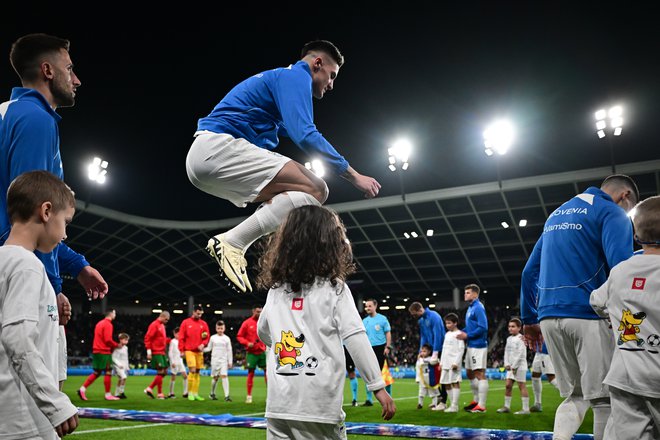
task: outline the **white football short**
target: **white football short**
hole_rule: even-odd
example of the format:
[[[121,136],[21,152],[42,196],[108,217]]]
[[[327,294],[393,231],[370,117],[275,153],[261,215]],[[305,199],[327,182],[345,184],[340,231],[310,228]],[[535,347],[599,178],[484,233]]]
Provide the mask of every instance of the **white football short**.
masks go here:
[[[182,359],[177,360],[179,361],[170,364],[170,371],[172,375],[181,374],[187,371],[186,370]]]
[[[599,319],[595,320],[570,318],[552,318],[542,320],[540,324],[542,333],[557,374],[557,382],[561,397],[567,398],[572,395],[576,397],[582,397],[586,400],[609,397],[608,387],[603,382],[609,370],[615,344],[614,337],[607,321]]]
[[[509,379],[514,381],[517,382],[526,382],[526,378],[528,370],[527,368],[516,368],[515,373],[513,369],[507,371],[505,379]]]
[[[126,379],[128,375],[128,370],[124,368],[118,367],[114,365],[113,364],[112,374],[120,379]]]
[[[462,372],[460,368],[455,370],[451,369],[442,369],[440,383],[443,384],[451,384],[462,381]]]
[[[465,368],[471,370],[487,369],[487,348],[478,348],[468,347],[467,350],[465,360]]]
[[[537,352],[534,357],[532,364],[532,369],[533,373],[539,373],[549,375],[555,375],[555,369],[551,359],[549,355],[545,353],[539,353]]]
[[[186,170],[189,179],[194,186],[203,191],[220,198],[228,200],[238,207],[245,207],[255,199],[261,191],[279,172],[291,159],[273,151],[266,150],[255,145],[242,138],[235,138],[229,134],[215,133],[207,131],[198,131],[187,156],[186,163]]]
[[[292,420],[273,418],[267,418],[267,440],[281,440],[289,439],[310,440],[320,440],[324,439],[333,440],[347,440],[346,429],[344,423],[333,424],[327,423],[303,422],[305,421]]]
[[[64,326],[59,325],[59,331],[57,340],[58,360],[58,382],[66,381],[67,377],[67,363],[68,359],[67,350],[67,341]]]
[[[214,377],[219,375],[222,376],[226,376],[228,372],[228,365],[226,361],[222,361],[224,362],[212,362],[211,365],[211,376]]]

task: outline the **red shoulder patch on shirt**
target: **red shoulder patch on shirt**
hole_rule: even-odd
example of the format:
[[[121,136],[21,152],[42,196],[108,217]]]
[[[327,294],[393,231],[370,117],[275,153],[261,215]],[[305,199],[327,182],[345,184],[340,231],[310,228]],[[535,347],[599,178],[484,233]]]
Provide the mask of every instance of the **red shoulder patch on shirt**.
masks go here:
[[[302,310],[303,308],[303,298],[293,298],[292,302],[292,306],[291,309],[294,310]]]
[[[634,290],[644,290],[645,282],[646,282],[646,278],[635,278],[633,279],[632,288]]]

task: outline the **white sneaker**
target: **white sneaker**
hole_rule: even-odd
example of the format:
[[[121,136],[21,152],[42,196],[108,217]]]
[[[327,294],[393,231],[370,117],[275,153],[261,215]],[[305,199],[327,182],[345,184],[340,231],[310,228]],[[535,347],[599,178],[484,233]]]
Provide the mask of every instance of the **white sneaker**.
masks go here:
[[[496,411],[499,413],[510,413],[511,411],[509,407],[503,406]]]
[[[436,406],[431,409],[434,411],[443,411],[447,408],[445,403],[439,402],[439,403],[435,405]]]
[[[450,407],[445,409],[444,412],[447,413],[457,413],[458,411],[458,407],[450,406]]]
[[[252,403],[252,396],[250,395],[249,394],[246,398],[245,404],[246,403]]]
[[[520,410],[513,413],[516,415],[529,415],[530,413],[530,411],[528,410]]]

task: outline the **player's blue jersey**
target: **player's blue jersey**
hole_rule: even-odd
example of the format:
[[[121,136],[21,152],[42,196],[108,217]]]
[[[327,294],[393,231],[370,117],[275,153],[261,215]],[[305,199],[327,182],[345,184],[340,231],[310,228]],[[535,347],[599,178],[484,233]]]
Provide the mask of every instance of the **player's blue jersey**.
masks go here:
[[[236,138],[242,138],[259,147],[271,150],[275,149],[279,142],[278,135],[287,136],[299,147],[308,154],[315,154],[330,165],[337,174],[345,173],[349,164],[322,135],[317,129],[313,121],[312,92],[312,78],[309,66],[304,60],[284,68],[278,68],[257,74],[238,84],[220,101],[209,115],[198,120],[198,130],[207,130],[212,132],[229,134]]]
[[[431,310],[427,307],[424,311],[418,322],[420,331],[420,352],[422,346],[426,344],[431,346],[433,352],[442,352],[446,332],[443,320],[438,312]]]
[[[44,97],[34,89],[17,87],[12,90],[11,100],[0,104],[0,245],[5,242],[9,234],[10,226],[7,210],[6,192],[11,182],[23,172],[38,170],[46,170],[63,179],[62,161],[60,156],[58,122],[62,119],[50,106]],[[43,254],[37,251],[35,253],[44,264],[50,281],[56,293],[62,291],[62,281],[60,277],[60,268],[65,272],[77,276],[81,269],[89,264],[84,257],[67,247],[64,243],[60,243],[51,253]]]
[[[467,342],[467,347],[472,348],[486,348],[488,345],[487,339],[488,333],[488,323],[484,305],[477,299],[470,304],[466,313],[466,324],[464,330],[468,337]]]
[[[389,322],[385,316],[377,313],[374,317],[368,316],[363,319],[363,323],[370,343],[373,346],[382,345],[386,344],[386,337],[385,333],[391,331]]]
[[[604,283],[611,269],[620,262],[628,259],[633,253],[633,238],[631,222],[622,208],[615,204],[610,196],[598,188],[590,187],[583,193],[576,196],[559,207],[548,218],[544,226],[544,231],[535,246],[523,271],[521,285],[521,316],[524,324],[532,324],[546,318],[600,319],[589,304],[590,293]]]

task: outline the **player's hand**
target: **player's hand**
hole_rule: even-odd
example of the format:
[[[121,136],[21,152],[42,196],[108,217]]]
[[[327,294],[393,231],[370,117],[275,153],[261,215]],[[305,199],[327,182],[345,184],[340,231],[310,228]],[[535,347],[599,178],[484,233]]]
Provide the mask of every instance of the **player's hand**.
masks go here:
[[[456,338],[460,340],[467,340],[467,333],[466,333],[462,331],[457,335],[456,334]]]
[[[377,196],[381,188],[380,183],[374,178],[364,175],[358,174],[351,182],[357,189],[364,193],[365,198],[373,198]]]
[[[542,347],[543,343],[543,336],[539,324],[528,324],[523,326],[523,330],[525,338],[525,342],[528,348],[537,352],[541,352]]]
[[[249,348],[252,348],[254,345],[255,344],[251,342],[247,344],[248,349]]]
[[[78,414],[76,414],[55,428],[57,434],[60,438],[64,436],[73,432],[77,428],[79,423]]]
[[[71,318],[72,314],[72,308],[67,296],[60,292],[56,297],[59,319],[59,325],[65,326]]]
[[[394,401],[384,388],[381,389],[376,391],[375,390],[374,395],[381,405],[382,407],[382,412],[381,414],[384,420],[390,420],[394,415],[396,411],[396,407]]]
[[[103,298],[108,292],[108,285],[104,279],[98,271],[90,266],[85,266],[80,272],[77,277],[78,281],[82,286],[90,299]]]
[[[200,344],[198,347],[198,351],[202,352],[203,351],[205,347],[204,344]]]
[[[453,370],[458,370],[458,365],[454,364],[453,364],[451,368]]]
[[[507,370],[507,371],[511,369],[511,367],[507,365],[506,367],[505,365],[505,370]]]

